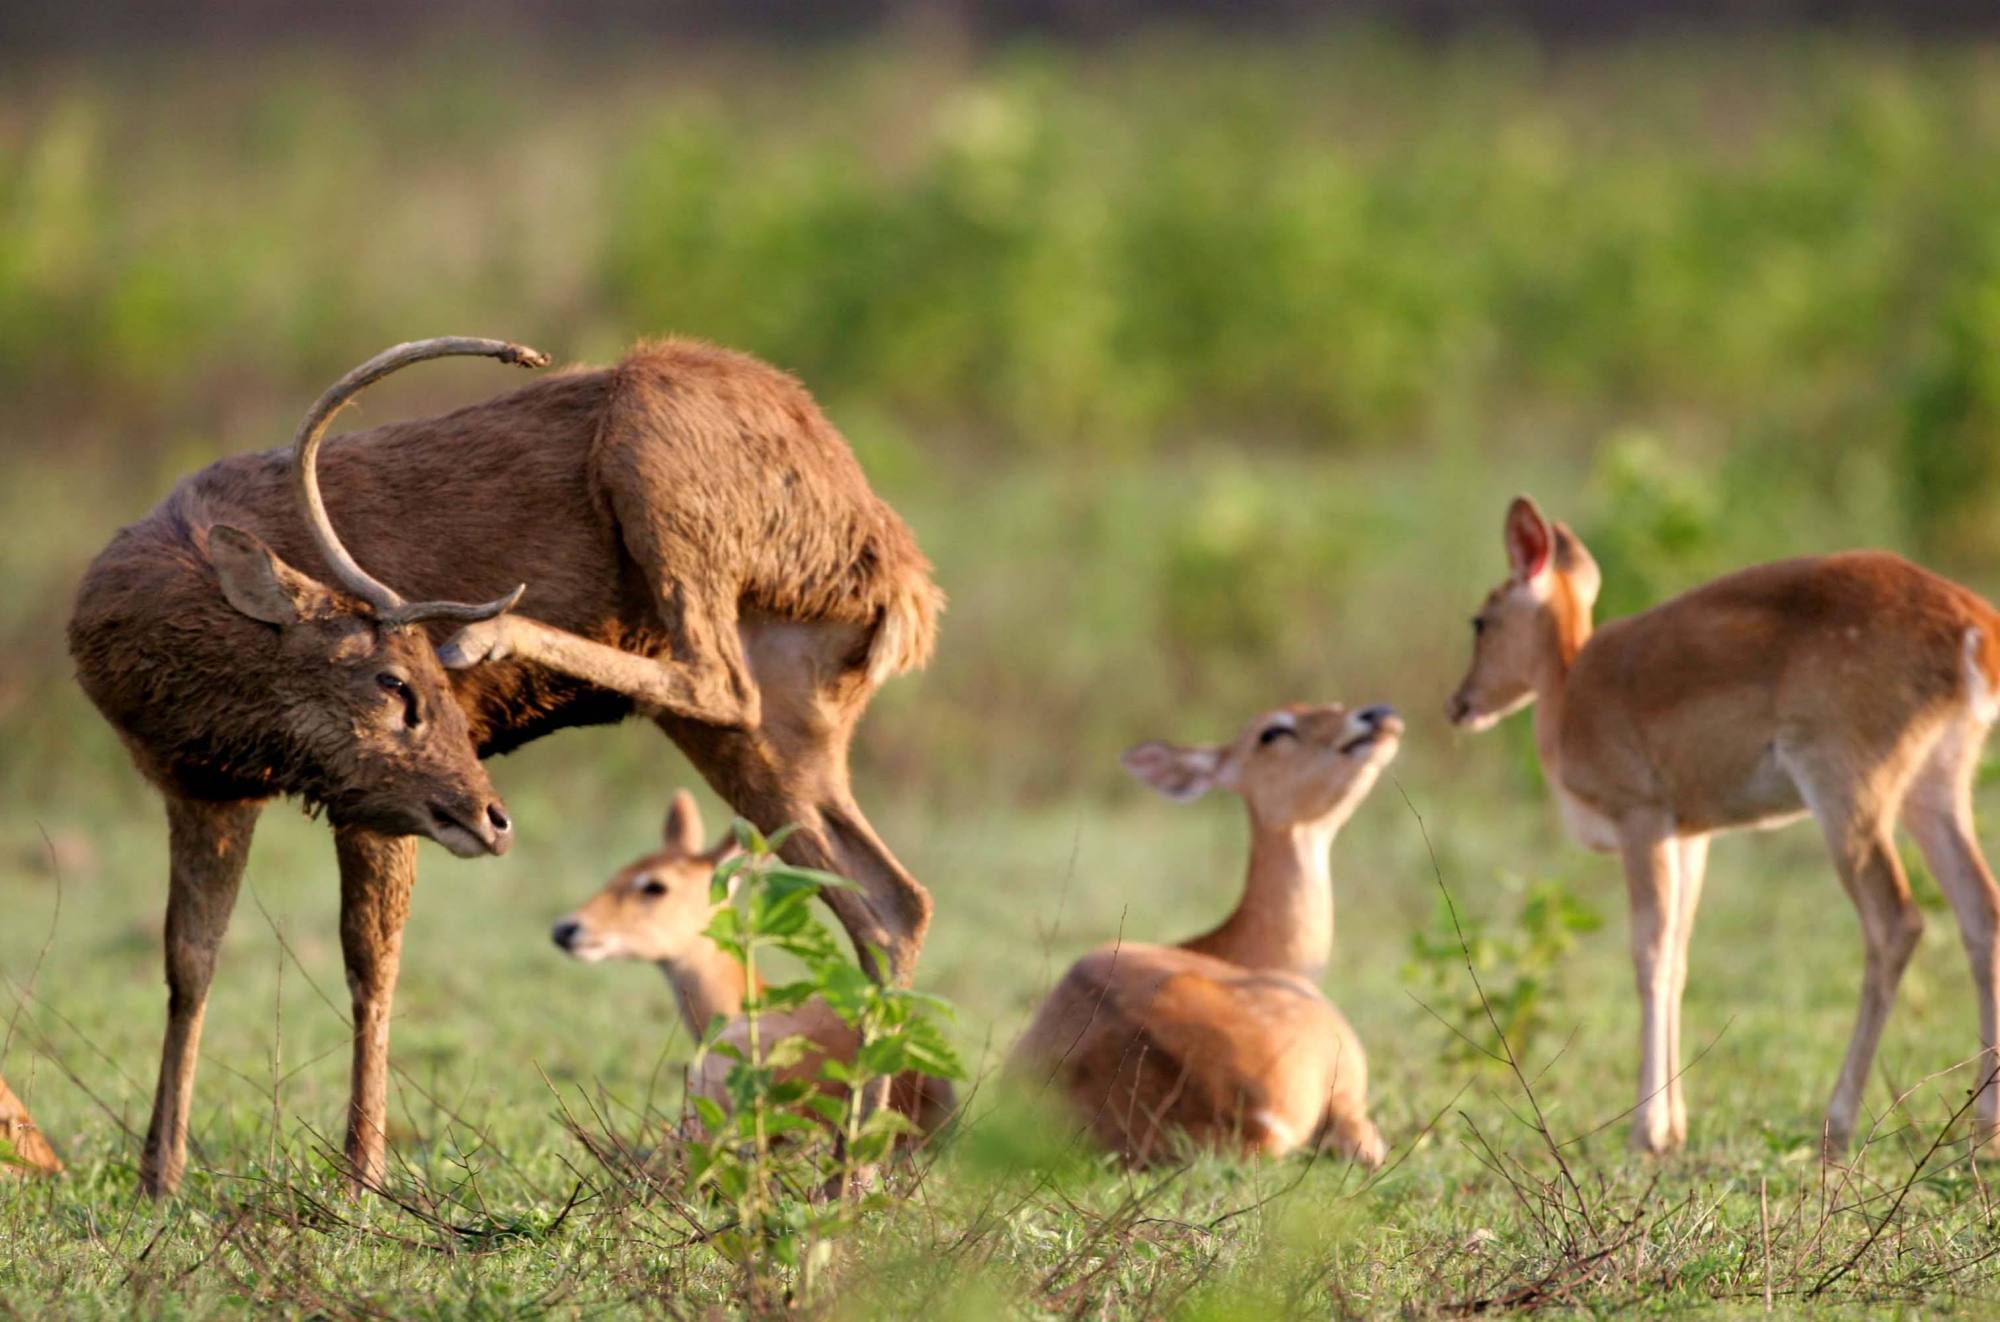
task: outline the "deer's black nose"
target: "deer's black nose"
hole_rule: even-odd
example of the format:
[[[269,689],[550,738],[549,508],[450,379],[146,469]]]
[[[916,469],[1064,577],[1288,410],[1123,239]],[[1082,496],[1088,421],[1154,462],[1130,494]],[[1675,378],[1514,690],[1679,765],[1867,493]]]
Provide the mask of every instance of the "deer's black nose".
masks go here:
[[[1385,704],[1377,704],[1364,709],[1357,714],[1359,718],[1374,727],[1378,728],[1395,715],[1393,707]]]
[[[551,936],[554,944],[566,951],[571,949],[577,936],[581,930],[581,924],[574,920],[566,919],[558,922],[552,927]]]
[[[508,815],[500,804],[496,802],[488,806],[486,810],[487,819],[497,833],[504,834],[511,832],[511,821]]]

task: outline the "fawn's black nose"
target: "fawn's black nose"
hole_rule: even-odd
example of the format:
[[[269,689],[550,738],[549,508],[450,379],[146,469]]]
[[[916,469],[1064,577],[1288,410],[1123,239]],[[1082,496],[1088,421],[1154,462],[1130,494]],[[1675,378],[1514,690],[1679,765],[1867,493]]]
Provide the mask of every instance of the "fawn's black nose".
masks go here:
[[[566,951],[571,949],[577,936],[581,930],[581,924],[574,920],[565,919],[557,922],[552,928],[551,935],[554,944]]]
[[[1372,726],[1379,728],[1395,715],[1394,707],[1384,704],[1378,704],[1366,708],[1357,713],[1358,717]]]
[[[487,819],[497,833],[504,835],[511,832],[511,821],[508,815],[500,804],[496,802],[488,806],[486,810]]]

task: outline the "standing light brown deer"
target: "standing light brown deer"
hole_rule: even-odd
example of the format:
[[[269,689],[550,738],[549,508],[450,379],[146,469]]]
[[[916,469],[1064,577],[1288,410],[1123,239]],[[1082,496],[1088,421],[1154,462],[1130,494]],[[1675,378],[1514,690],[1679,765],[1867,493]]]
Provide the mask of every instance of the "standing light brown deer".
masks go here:
[[[1147,742],[1124,755],[1127,769],[1172,799],[1189,802],[1217,785],[1237,791],[1249,809],[1252,837],[1248,878],[1236,911],[1217,929],[1174,947],[1122,944],[1100,948],[1077,962],[1056,986],[1015,1049],[1011,1068],[1030,1085],[1052,1082],[1096,1140],[1134,1166],[1168,1155],[1176,1143],[1276,1157],[1313,1142],[1372,1168],[1381,1163],[1386,1147],[1366,1112],[1367,1070],[1363,1048],[1346,1020],[1316,987],[1330,957],[1335,917],[1328,855],[1334,837],[1396,751],[1403,723],[1388,707],[1291,706],[1258,717],[1230,743],[1196,748]]]
[[[1857,1023],[1825,1117],[1825,1147],[1835,1155],[1851,1141],[1879,1035],[1923,926],[1893,843],[1898,818],[1907,826],[1955,911],[1972,970],[1981,1030],[1981,1078],[1991,1081],[2000,998],[1995,959],[2000,896],[1975,839],[1971,782],[2000,691],[2000,616],[1977,595],[1886,552],[1855,552],[1783,561],[1736,572],[1592,633],[1600,571],[1576,535],[1520,497],[1509,508],[1503,533],[1511,571],[1476,614],[1472,666],[1448,707],[1453,723],[1479,731],[1533,701],[1540,759],[1570,833],[1589,848],[1620,854],[1628,880],[1633,958],[1641,1001],[1641,1065],[1631,1145],[1655,1153],[1684,1144],[1688,1119],[1680,1076],[1680,1006],[1687,977],[1687,949],[1703,883],[1709,835],[1729,829],[1778,825],[1810,813],[1818,822],[1841,880],[1860,917],[1866,960]],[[1996,1132],[1996,1097],[1989,1081],[1977,1098],[1978,1139],[1990,1148]]]
[[[715,869],[735,851],[734,837],[727,833],[712,847],[704,845],[700,811],[692,796],[683,789],[669,807],[660,849],[620,869],[602,890],[552,927],[552,939],[561,950],[584,962],[631,959],[656,962],[672,986],[684,1024],[697,1041],[704,1039],[716,1018],[726,1021],[716,1039],[748,1056],[749,1032],[742,1005],[750,988],[746,968],[705,934],[718,910],[728,903],[711,898]],[[821,1080],[821,1066],[829,1058],[851,1065],[860,1046],[859,1033],[820,999],[794,1007],[766,1011],[760,1018],[760,1039],[768,1045],[793,1037],[804,1037],[812,1049],[778,1071],[780,1079],[816,1082],[831,1095],[845,1098],[845,1089]],[[893,1079],[888,1103],[912,1121],[919,1135],[931,1134],[950,1116],[956,1096],[949,1081],[909,1073]],[[713,1051],[703,1053],[688,1082],[690,1092],[729,1107],[725,1080],[733,1059]]]
[[[848,788],[849,737],[877,685],[928,658],[941,597],[905,524],[872,493],[846,445],[796,381],[749,357],[684,340],[642,347],[613,369],[576,370],[442,416],[320,441],[334,413],[366,385],[409,363],[459,353],[539,366],[543,355],[495,340],[438,339],[397,346],[349,373],[315,404],[290,450],[228,457],[183,481],[151,515],[121,532],[87,571],[68,632],[81,683],[167,800],[171,862],[167,935],[168,1031],[141,1181],[150,1194],[170,1193],[180,1180],[203,1004],[260,809],[273,796],[292,793],[327,809],[341,866],[341,935],[356,1024],[347,1154],[357,1183],[382,1178],[390,1005],[421,834],[465,855],[505,850],[512,829],[478,761],[557,729],[645,714],[674,739],[727,802],[766,829],[797,822],[786,856],[860,883],[828,897],[855,943],[881,949],[895,978],[910,976],[929,919],[929,897],[874,834]],[[363,561],[393,578],[414,604],[360,567]]]
[[[61,1173],[63,1164],[39,1129],[34,1124],[26,1107],[8,1086],[4,1078],[0,1078],[0,1176],[21,1176]]]

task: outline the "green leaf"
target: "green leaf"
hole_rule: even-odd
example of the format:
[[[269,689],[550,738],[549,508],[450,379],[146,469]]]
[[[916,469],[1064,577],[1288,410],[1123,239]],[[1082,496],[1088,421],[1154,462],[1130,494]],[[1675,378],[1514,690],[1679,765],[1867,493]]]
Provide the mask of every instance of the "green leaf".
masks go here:
[[[698,1094],[690,1097],[690,1105],[705,1128],[711,1135],[721,1132],[726,1126],[727,1117],[721,1106],[710,1097]]]
[[[731,829],[739,845],[748,855],[755,856],[767,855],[771,850],[766,838],[753,823],[742,817],[737,817],[732,821]]]
[[[798,1064],[819,1049],[809,1036],[801,1034],[793,1034],[784,1037],[764,1049],[760,1064],[767,1069],[777,1071]]]

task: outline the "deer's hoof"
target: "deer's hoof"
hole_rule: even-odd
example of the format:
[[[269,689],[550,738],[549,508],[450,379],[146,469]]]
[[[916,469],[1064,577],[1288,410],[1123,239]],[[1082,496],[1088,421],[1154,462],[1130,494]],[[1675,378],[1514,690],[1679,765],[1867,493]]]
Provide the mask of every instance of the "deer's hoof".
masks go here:
[[[489,662],[502,660],[514,654],[513,638],[507,619],[503,617],[474,623],[462,628],[438,649],[439,660],[447,669],[463,669]]]

